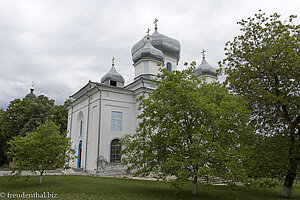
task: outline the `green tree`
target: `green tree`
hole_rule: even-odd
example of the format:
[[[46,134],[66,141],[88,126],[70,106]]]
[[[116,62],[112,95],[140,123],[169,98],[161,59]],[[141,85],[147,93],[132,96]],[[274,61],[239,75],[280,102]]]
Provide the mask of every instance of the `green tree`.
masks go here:
[[[7,142],[4,126],[3,126],[5,122],[5,111],[2,109],[0,109],[0,167],[4,162],[5,164],[6,158],[7,146],[6,142]]]
[[[64,105],[55,105],[54,108],[54,113],[53,120],[59,127],[60,125],[60,132],[62,133],[67,130],[68,114],[68,110],[67,108],[71,102],[70,98],[69,100],[68,98],[64,103]]]
[[[39,172],[40,174],[40,185],[42,182],[42,176],[46,170],[48,170],[60,168],[64,169],[68,168],[68,161],[74,158],[74,151],[71,147],[70,139],[66,137],[66,132],[63,134],[60,133],[60,128],[53,122],[46,122],[44,123],[39,123],[37,129],[33,132],[29,132],[24,136],[18,135],[17,137],[13,137],[8,143],[10,146],[8,154],[10,157],[15,159],[16,168],[15,171],[17,174],[21,174],[21,172],[26,170],[31,171],[34,173]]]
[[[257,162],[259,166],[272,164],[281,168],[277,170],[272,170],[273,174],[271,175],[269,170],[264,171],[266,176],[278,176],[284,178],[283,197],[291,197],[292,188],[294,181],[297,176],[297,169],[300,158],[299,128],[300,116],[300,104],[299,97],[300,85],[299,81],[300,73],[300,26],[293,23],[296,16],[291,15],[288,21],[282,22],[279,15],[275,13],[268,18],[260,11],[255,17],[251,17],[238,23],[241,27],[242,34],[235,37],[233,40],[226,43],[225,52],[226,57],[221,64],[224,72],[227,76],[226,83],[230,89],[246,98],[250,102],[250,106],[252,111],[252,122],[261,138],[267,143],[273,142],[271,146],[263,145],[259,151],[265,151],[265,161]]]
[[[43,123],[47,121],[54,121],[60,128],[60,132],[63,134],[67,129],[67,111],[66,107],[68,103],[68,99],[64,105],[54,105],[54,100],[50,99],[43,95],[41,95],[36,98],[29,99],[25,98],[21,99],[16,99],[10,102],[10,103],[5,111],[2,110],[0,113],[0,141],[1,145],[0,150],[0,166],[6,162],[8,162],[6,154],[8,148],[7,141],[13,137],[19,135],[24,136],[26,132],[35,131],[39,123]]]
[[[6,128],[10,135],[15,136],[20,134],[20,135],[24,136],[26,132],[35,130],[38,125],[41,121],[43,123],[47,121],[52,120],[54,113],[54,100],[50,100],[47,96],[41,95],[36,98],[30,99],[25,98],[21,99],[16,99],[10,102],[6,111]]]
[[[136,133],[124,136],[121,141],[123,148],[121,152],[123,156],[122,163],[128,166],[128,172],[132,171],[139,175],[145,176],[154,173],[160,178],[164,179],[168,176],[176,176],[178,184],[191,179],[193,180],[193,194],[196,194],[196,186],[198,177],[209,177],[214,176],[223,177],[228,180],[237,181],[243,179],[243,172],[242,161],[246,158],[244,153],[247,149],[247,138],[250,134],[249,129],[247,126],[249,112],[246,107],[243,99],[236,95],[229,94],[227,90],[218,83],[207,84],[192,75],[195,63],[192,63],[192,67],[182,71],[167,72],[164,68],[155,83],[159,86],[147,99],[142,95],[139,99],[139,108],[143,113],[138,117],[141,121],[137,129]]]

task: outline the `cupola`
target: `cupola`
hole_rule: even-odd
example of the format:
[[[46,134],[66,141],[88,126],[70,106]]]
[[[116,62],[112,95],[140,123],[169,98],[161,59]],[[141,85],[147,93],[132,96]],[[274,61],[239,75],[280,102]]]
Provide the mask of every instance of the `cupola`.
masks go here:
[[[101,79],[101,83],[106,85],[119,87],[123,87],[125,82],[125,81],[122,75],[118,73],[115,67],[113,66],[115,65],[114,62],[115,58],[113,56],[112,61],[112,66],[108,73],[105,74]]]
[[[203,59],[200,65],[195,69],[194,74],[197,77],[208,77],[204,79],[208,82],[210,82],[212,80],[217,80],[216,68],[212,66],[207,62],[205,58],[205,54],[203,53],[207,52],[203,49],[203,51],[201,52],[203,56],[202,57]]]
[[[148,41],[147,36],[144,37],[135,44],[133,46],[131,50],[132,57],[136,52],[137,52],[144,47],[149,40],[153,47],[161,51],[164,55],[172,58],[176,60],[177,64],[176,62],[177,65],[180,59],[180,54],[181,46],[178,40],[172,38],[164,35],[158,32],[157,24],[158,20],[156,19],[154,23],[155,25],[155,30],[152,35],[151,34]]]
[[[148,35],[146,42],[145,41],[144,46],[134,53],[132,57],[133,62],[136,63],[142,59],[150,59],[163,63],[164,61],[164,57],[163,52],[154,47],[153,46],[150,42],[150,38]]]
[[[176,70],[180,57],[180,51],[181,47],[179,41],[164,35],[158,32],[157,24],[158,20],[155,18],[155,30],[151,36],[149,33],[150,29],[148,29],[146,37],[145,36],[135,44],[133,46],[131,50],[132,58],[135,69],[135,79],[143,75],[143,77],[155,77],[159,71],[159,67],[166,67],[170,71]]]
[[[28,93],[25,97],[25,98],[30,99],[36,98],[36,95],[32,92],[34,92],[34,88],[32,83],[32,87],[30,89],[30,93]]]

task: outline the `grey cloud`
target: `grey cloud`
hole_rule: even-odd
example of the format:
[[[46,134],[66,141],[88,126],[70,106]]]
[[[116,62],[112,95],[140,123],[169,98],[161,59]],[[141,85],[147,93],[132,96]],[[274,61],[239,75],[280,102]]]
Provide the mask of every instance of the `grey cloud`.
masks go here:
[[[6,107],[10,101],[16,98],[23,98],[29,91],[33,79],[35,83],[35,91],[36,95],[45,94],[50,98],[55,99],[57,104],[61,104],[71,95],[86,84],[88,80],[97,81],[110,69],[112,56],[116,57],[116,69],[126,80],[126,85],[133,80],[134,72],[130,52],[132,45],[145,35],[148,27],[153,29],[153,18],[159,18],[159,32],[179,40],[182,47],[180,66],[185,62],[195,61],[201,63],[201,56],[200,52],[203,48],[207,50],[207,61],[214,66],[223,58],[223,50],[225,42],[232,39],[239,31],[236,22],[252,15],[261,9],[269,14],[276,12],[282,13],[286,17],[291,14],[295,14],[300,5],[300,1],[294,0],[288,2],[281,0],[268,0],[240,1],[236,0],[224,1],[215,0],[211,1],[188,0],[184,1],[178,0],[129,1],[79,0],[25,0],[12,0],[8,1],[0,1],[0,71],[1,75],[0,84],[0,107]]]

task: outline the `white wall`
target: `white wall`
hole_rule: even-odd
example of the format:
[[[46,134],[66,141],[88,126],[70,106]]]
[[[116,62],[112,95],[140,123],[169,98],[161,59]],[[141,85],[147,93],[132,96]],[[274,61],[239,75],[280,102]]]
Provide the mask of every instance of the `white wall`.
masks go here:
[[[135,118],[136,120],[135,111],[135,105],[136,103],[134,99],[133,95],[123,94],[111,91],[105,91],[102,93],[101,110],[102,110],[101,115],[101,126],[100,149],[100,155],[104,156],[104,158],[110,163],[110,144],[113,139],[119,139],[126,134],[132,134],[135,130]],[[117,131],[111,130],[111,115],[112,111],[122,112],[122,131]]]
[[[165,56],[165,68],[167,66],[167,62],[170,62],[172,65],[172,70],[177,70],[177,59],[167,56]]]
[[[134,65],[135,69],[135,77],[137,77],[143,74],[151,74],[155,75],[159,73],[159,68],[162,67],[158,65],[159,62],[148,59],[142,59]],[[161,62],[160,64],[162,64]]]
[[[101,102],[100,99],[100,92],[97,90],[93,91],[95,92],[90,98],[86,95],[75,101],[73,107],[73,114],[72,112],[72,108],[69,109],[68,128],[71,134],[72,146],[76,151],[76,157],[78,154],[78,145],[80,140],[82,140],[82,145],[81,168],[91,171],[95,171],[97,167],[97,160],[98,146],[99,148],[99,156],[103,156],[108,161],[110,161],[110,144],[113,139],[120,138],[127,134],[133,133],[135,131],[136,117],[135,109],[136,105],[134,94],[128,91],[124,92],[113,88],[106,87],[106,89],[101,91]],[[111,112],[113,111],[122,112],[122,131],[111,131]],[[80,127],[80,121],[78,119],[81,115],[83,119],[83,133],[81,138],[79,133]],[[69,165],[74,168],[77,168],[77,158]],[[100,123],[100,139],[99,136],[99,121]],[[99,120],[99,111],[101,116]],[[86,137],[88,141],[86,144]],[[88,120],[89,122],[87,127]]]

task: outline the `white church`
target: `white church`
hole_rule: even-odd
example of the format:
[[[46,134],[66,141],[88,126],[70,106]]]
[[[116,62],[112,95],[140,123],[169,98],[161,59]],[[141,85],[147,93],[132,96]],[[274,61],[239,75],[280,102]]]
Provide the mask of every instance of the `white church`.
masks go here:
[[[159,67],[165,67],[170,71],[177,70],[177,66],[180,58],[180,53],[181,47],[179,41],[159,33],[157,29],[157,19],[155,22],[155,30],[150,36],[148,28],[147,35],[133,45],[131,52],[133,64],[135,71],[134,81],[126,85],[123,76],[117,72],[118,66],[115,66],[113,57],[111,69],[101,78],[100,82],[96,82],[90,81],[84,86],[71,96],[72,102],[69,107],[68,114],[68,135],[71,139],[74,150],[75,149],[77,158],[69,163],[70,167],[91,172],[102,172],[122,169],[120,154],[121,146],[118,145],[120,138],[127,134],[134,133],[138,125],[139,121],[137,118],[141,111],[137,110],[138,106],[137,98],[143,94],[148,95],[157,87],[152,81],[159,72]],[[206,82],[217,81],[216,69],[208,64],[203,53],[203,59],[201,63],[195,70],[195,75],[200,78],[204,78]]]

